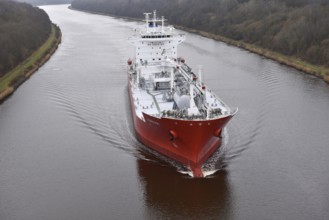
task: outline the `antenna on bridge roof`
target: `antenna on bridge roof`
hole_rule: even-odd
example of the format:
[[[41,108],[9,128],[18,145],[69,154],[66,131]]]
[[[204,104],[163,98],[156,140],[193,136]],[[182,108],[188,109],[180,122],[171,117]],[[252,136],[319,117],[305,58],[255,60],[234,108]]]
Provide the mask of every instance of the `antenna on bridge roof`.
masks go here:
[[[154,22],[157,20],[156,15],[156,10],[154,10],[153,13],[153,18]]]
[[[152,13],[144,13],[145,17],[146,25],[146,29],[148,33],[149,21],[149,15]]]

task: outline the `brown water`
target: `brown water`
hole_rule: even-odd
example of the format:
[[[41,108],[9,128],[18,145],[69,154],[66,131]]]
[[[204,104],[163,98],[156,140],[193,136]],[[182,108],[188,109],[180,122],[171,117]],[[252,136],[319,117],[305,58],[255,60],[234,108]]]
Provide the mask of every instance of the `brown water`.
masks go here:
[[[329,85],[316,78],[231,46],[195,35],[187,33],[187,41],[179,48],[179,54],[185,57],[189,65],[196,69],[198,64],[203,64],[205,83],[230,106],[239,107],[239,112],[225,130],[223,149],[214,154],[204,167],[208,174],[216,172],[204,179],[194,179],[185,174],[183,168],[159,155],[155,155],[135,139],[127,94],[126,59],[133,56],[133,48],[125,42],[137,23],[99,15],[94,15],[70,10],[65,6],[44,6],[51,19],[61,27],[63,34],[63,41],[58,50],[48,63],[19,88],[17,92],[0,106],[0,219],[44,220],[73,219],[83,220],[102,219],[329,219]]]

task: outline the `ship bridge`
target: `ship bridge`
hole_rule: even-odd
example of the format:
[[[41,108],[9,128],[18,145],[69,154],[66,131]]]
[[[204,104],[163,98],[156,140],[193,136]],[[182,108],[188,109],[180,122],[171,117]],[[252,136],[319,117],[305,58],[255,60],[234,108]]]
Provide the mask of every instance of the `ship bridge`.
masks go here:
[[[176,34],[174,26],[165,26],[165,20],[163,16],[159,19],[156,15],[156,10],[153,13],[153,18],[150,18],[151,13],[145,13],[145,23],[142,28],[138,30],[136,28],[134,35],[127,40],[135,46],[135,59],[136,63],[150,64],[154,63],[158,63],[167,59],[177,59],[177,46],[185,40],[185,36],[182,34]]]

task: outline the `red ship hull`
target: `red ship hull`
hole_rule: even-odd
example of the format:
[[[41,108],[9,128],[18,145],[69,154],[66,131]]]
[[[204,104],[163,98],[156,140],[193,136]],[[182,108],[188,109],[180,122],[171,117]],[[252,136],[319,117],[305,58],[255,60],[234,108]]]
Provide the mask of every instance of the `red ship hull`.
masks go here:
[[[152,149],[190,168],[193,172],[193,176],[198,177],[202,177],[203,175],[201,168],[202,164],[221,146],[221,132],[224,127],[232,117],[232,114],[222,118],[205,120],[184,120],[169,118],[157,118],[143,113],[144,121],[137,117],[135,112],[134,105],[131,93],[130,83],[128,83],[131,110],[133,118],[135,131],[138,140]]]

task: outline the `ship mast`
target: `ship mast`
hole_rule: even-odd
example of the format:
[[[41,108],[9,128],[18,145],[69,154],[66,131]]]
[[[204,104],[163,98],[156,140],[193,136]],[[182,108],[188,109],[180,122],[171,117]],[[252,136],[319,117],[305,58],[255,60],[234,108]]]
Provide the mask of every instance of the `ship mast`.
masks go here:
[[[152,13],[144,13],[145,17],[146,27],[146,32],[149,33],[149,15]]]
[[[153,27],[156,26],[156,20],[157,22],[156,14],[156,10],[154,10],[153,13]]]
[[[162,21],[161,32],[164,33],[164,16],[162,16],[161,23]]]

